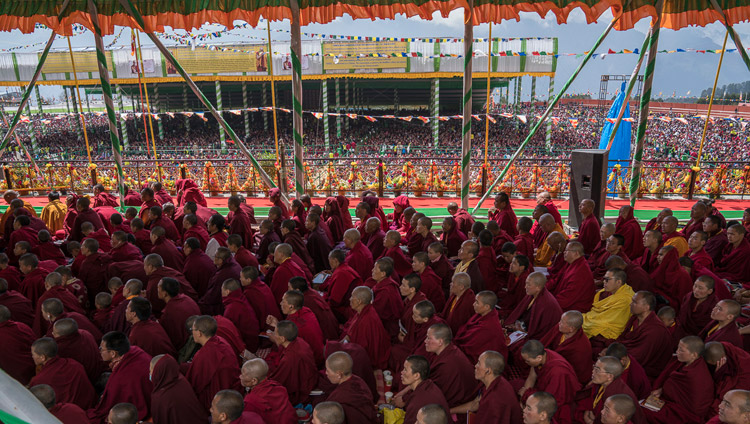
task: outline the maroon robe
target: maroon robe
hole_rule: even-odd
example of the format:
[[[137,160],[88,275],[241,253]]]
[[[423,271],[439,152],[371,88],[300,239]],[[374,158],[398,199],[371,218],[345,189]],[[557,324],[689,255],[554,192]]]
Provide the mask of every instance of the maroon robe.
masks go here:
[[[292,231],[284,235],[284,243],[288,244],[292,247],[293,253],[297,255],[302,260],[305,267],[303,269],[307,268],[311,276],[314,269],[316,268],[312,258],[309,253],[303,239],[298,232]]]
[[[697,264],[713,272],[714,266],[714,262],[709,254],[703,248],[696,253],[694,253],[691,251],[686,252],[685,256],[689,257],[694,262],[692,263]]]
[[[366,305],[362,311],[352,316],[345,325],[343,330],[342,337],[349,337],[350,343],[356,343],[363,347],[367,352],[374,367],[380,369],[384,369],[387,365],[390,347],[390,338],[383,325],[373,305]]]
[[[714,293],[710,295],[699,304],[692,292],[685,295],[677,318],[679,339],[685,336],[692,335],[698,335],[701,331],[711,320],[710,316],[713,308],[719,300]]]
[[[151,395],[151,414],[154,424],[205,422],[208,416],[208,412],[204,410],[197,398],[189,382],[180,373],[180,368],[176,360],[170,356],[164,356],[154,366],[152,375],[153,391]]]
[[[651,391],[651,383],[643,368],[632,355],[627,355],[630,362],[621,375],[620,378],[627,383],[628,387],[630,387],[639,399],[646,399],[649,395]]]
[[[77,276],[85,285],[91,297],[100,292],[106,291],[107,283],[109,279],[108,270],[109,266],[112,262],[112,258],[106,254],[97,252],[85,257],[81,266],[81,269]]]
[[[270,284],[270,288],[274,296],[276,304],[280,303],[283,296],[288,290],[288,283],[291,278],[296,277],[303,277],[307,279],[304,271],[290,258],[289,258],[275,268],[272,279]]]
[[[531,260],[533,260],[534,256],[534,241],[532,235],[527,233],[528,234],[521,234],[517,235],[513,242],[516,246],[517,254],[521,254],[525,256]]]
[[[639,403],[640,399],[624,381],[621,377],[616,377],[608,386],[604,388],[603,393],[599,396],[600,385],[593,384],[589,390],[589,396],[579,401],[576,412],[576,420],[579,422],[584,422],[583,417],[585,411],[592,411],[596,418],[594,424],[601,424],[601,412],[605,402],[609,397],[619,394],[624,394],[630,397],[636,407],[636,411],[629,422],[633,424],[646,424],[646,420],[642,409]],[[594,403],[598,397],[598,403]],[[591,372],[589,372],[589,381],[590,377]],[[588,389],[584,388],[584,392]]]
[[[259,263],[265,264],[266,259],[269,255],[268,247],[271,243],[276,242],[281,242],[279,235],[272,231],[270,231],[262,236],[257,250],[256,257]]]
[[[541,391],[545,391],[554,397],[558,406],[557,411],[554,416],[556,422],[562,424],[569,424],[573,422],[572,415],[575,408],[575,394],[581,387],[577,379],[575,372],[570,364],[559,354],[549,349],[545,349],[546,361],[535,368],[537,376],[535,385],[524,393],[522,401],[526,401],[531,394]]]
[[[78,325],[79,329],[85,330],[93,336],[98,344],[102,337],[101,331],[84,315],[76,312],[65,312],[56,318],[57,320],[66,318],[70,318],[74,320]],[[52,337],[52,326],[50,326],[45,336],[48,337]]]
[[[158,191],[154,191],[154,196],[155,200],[159,202],[162,205],[168,203],[174,203],[173,199],[172,198],[166,190],[162,189]]]
[[[623,251],[631,260],[640,257],[644,249],[643,242],[643,234],[640,225],[633,215],[633,209],[631,208],[627,217],[618,217],[615,225],[616,229],[616,233],[620,234],[625,238],[625,242],[622,248]]]
[[[339,324],[329,305],[320,294],[320,292],[310,289],[309,289],[304,292],[304,306],[310,308],[315,315],[321,328],[324,340],[339,340]]]
[[[592,357],[592,349],[589,340],[581,328],[571,337],[561,342],[562,334],[557,327],[552,327],[540,341],[547,348],[556,352],[568,361],[574,370],[580,384],[584,387],[591,379],[591,372],[593,364]]]
[[[323,354],[324,344],[323,334],[315,314],[308,307],[303,306],[300,310],[292,314],[287,315],[286,319],[295,323],[298,329],[298,336],[306,342],[313,353],[316,365],[320,367],[324,364],[325,358]]]
[[[217,271],[212,259],[205,254],[202,250],[193,250],[190,254],[185,257],[185,262],[182,271],[186,279],[195,290],[199,296],[203,296],[207,290],[209,282],[213,276]]]
[[[326,234],[324,230],[320,225],[321,221],[319,221],[319,226],[307,235],[306,248],[313,262],[314,268],[313,272],[317,273],[326,270],[330,269],[330,265],[328,261],[328,256],[333,246],[330,237]]]
[[[632,316],[626,324],[625,329],[618,338],[617,341],[623,344],[627,349],[629,354],[635,358],[638,363],[642,366],[649,377],[654,378],[659,374],[671,357],[673,352],[671,336],[668,329],[653,311],[644,319],[643,323],[639,323],[637,316]]]
[[[55,340],[58,346],[58,356],[75,360],[83,366],[89,379],[92,383],[96,381],[104,371],[109,367],[102,361],[98,345],[92,334],[85,330],[79,329],[76,333],[56,338]]]
[[[416,324],[410,314],[409,318],[402,322],[407,331],[407,333],[402,342],[393,345],[391,351],[391,356],[389,360],[389,369],[400,372],[407,357],[411,355],[419,355],[428,356],[424,344],[428,329],[435,324],[446,322],[437,315],[433,315],[426,323]],[[432,365],[431,366],[431,375],[433,374]]]
[[[111,194],[107,192],[101,192],[95,196],[92,202],[92,208],[95,208],[103,206],[109,206],[115,208],[119,207],[119,203],[116,197]]]
[[[352,316],[353,313],[349,305],[349,299],[354,288],[363,284],[363,281],[355,270],[345,263],[339,265],[332,273],[330,277],[321,285],[320,290],[325,293],[324,298],[328,303],[338,318],[344,318],[344,321]]]
[[[318,379],[317,369],[311,348],[304,339],[299,337],[289,343],[287,347],[278,346],[280,355],[277,366],[269,374],[267,377],[278,382],[286,388],[288,393],[290,402],[295,405],[299,403],[305,403],[309,397],[309,393],[316,387]]]
[[[412,256],[417,253],[423,250],[422,249],[424,238],[421,234],[416,233],[416,230],[406,234],[406,243],[408,251],[409,256]]]
[[[221,287],[224,281],[228,279],[234,279],[240,282],[241,268],[231,257],[223,261],[222,265],[218,268],[216,273],[211,277],[205,294],[197,302],[203,314],[212,315],[219,315],[223,313],[224,307],[222,301]]]
[[[462,232],[458,228],[456,224],[454,223],[452,228],[448,231],[442,233],[440,240],[442,244],[446,247],[446,252],[449,257],[453,257],[458,255],[458,251],[460,248],[463,242],[467,240],[467,236]],[[430,244],[434,241],[430,240]],[[425,248],[424,251],[428,251]]]
[[[600,240],[600,223],[596,216],[593,213],[584,219],[579,228],[577,241],[583,244],[585,254],[589,255],[593,252]]]
[[[185,343],[190,335],[185,324],[186,320],[191,316],[196,315],[200,315],[200,310],[197,304],[194,300],[183,294],[179,293],[178,295],[170,299],[162,311],[159,321],[174,347],[179,350]]]
[[[582,313],[588,312],[591,308],[595,292],[594,280],[591,272],[584,257],[581,257],[571,263],[567,264],[559,279],[552,290],[559,304],[563,311],[576,310]]]
[[[701,331],[698,335],[700,337],[707,343],[713,341],[730,343],[739,348],[743,348],[743,342],[742,335],[740,335],[736,322],[732,322],[719,329],[714,329],[718,324],[718,322],[712,319]]]
[[[419,274],[422,283],[420,291],[424,293],[428,300],[432,302],[435,309],[438,313],[444,309],[446,300],[441,284],[442,282],[439,276],[433,271],[431,267],[427,266],[421,274]]]
[[[463,208],[459,208],[453,217],[456,221],[456,225],[459,230],[460,231],[467,235],[470,231],[475,221],[473,217]]]
[[[206,228],[199,225],[195,225],[185,231],[182,238],[183,242],[192,237],[198,239],[201,245],[201,249],[205,251],[210,237]]]
[[[162,266],[154,271],[151,275],[148,276],[148,281],[146,289],[146,298],[151,302],[153,314],[159,317],[165,305],[164,301],[158,298],[158,284],[161,279],[167,277],[176,279],[180,284],[180,293],[184,294],[192,299],[197,301],[198,297],[196,292],[190,285],[183,274],[167,266]]]
[[[716,391],[710,414],[714,414],[718,413],[718,407],[726,393],[731,390],[737,389],[746,390],[750,390],[750,369],[747,368],[750,363],[750,354],[742,349],[736,347],[730,343],[722,342],[726,355],[726,360],[725,364],[714,370],[713,375]]]
[[[372,258],[378,258],[384,253],[385,249],[383,242],[385,238],[385,233],[382,229],[378,228],[378,230],[373,233],[368,234],[366,245],[367,249],[371,251]]]
[[[150,394],[152,390],[152,384],[149,378],[149,372],[151,357],[137,346],[131,346],[129,351],[124,355],[112,372],[97,405],[93,408],[87,410],[87,415],[92,424],[104,424],[111,408],[118,403],[125,402],[133,404],[138,409],[138,419],[144,419],[149,416],[150,404]]]
[[[48,410],[50,413],[64,424],[73,424],[88,423],[89,421],[85,411],[77,405],[66,403],[58,403]]]
[[[398,245],[384,250],[378,257],[372,256],[378,259],[385,257],[390,257],[394,262],[394,271],[402,278],[407,275],[413,272],[411,262],[411,260],[404,254],[402,249]]]
[[[366,383],[359,377],[355,375],[351,375],[349,379],[337,385],[335,389],[328,395],[326,401],[338,402],[343,407],[345,418],[344,424],[374,424],[376,416],[371,393]]]
[[[155,356],[163,354],[167,355],[176,356],[176,350],[166,332],[159,322],[148,320],[140,321],[132,325],[129,335],[130,345],[138,346],[151,356]]]
[[[715,273],[721,277],[735,283],[745,283],[750,282],[750,255],[750,243],[746,237],[740,243],[738,247],[734,248],[732,244],[727,244],[723,251],[723,255],[720,263],[716,266]]]
[[[244,410],[254,412],[261,416],[266,423],[283,424],[298,424],[298,418],[295,410],[290,402],[286,388],[281,385],[277,382],[269,378],[265,378],[245,395],[244,402]]]
[[[0,368],[22,384],[26,386],[35,373],[35,365],[30,354],[31,345],[37,339],[30,327],[22,323],[8,320],[4,322],[0,323],[0,337],[3,341],[3,346],[0,350]]]
[[[21,281],[24,277],[22,273],[14,266],[9,265],[4,269],[0,271],[0,278],[4,279],[8,282],[8,286],[9,290],[14,290],[18,291],[21,285]]]
[[[116,248],[112,248],[109,253],[115,263],[116,262],[130,261],[134,260],[139,261],[143,259],[143,255],[141,251],[134,245],[128,242],[126,242]]]
[[[474,314],[473,304],[475,300],[475,295],[473,289],[468,289],[457,299],[455,295],[451,295],[448,299],[442,312],[440,315],[451,328],[453,334],[457,334],[460,328],[469,321],[469,320]]]
[[[41,368],[35,377],[33,377],[29,383],[29,388],[39,384],[45,384],[49,385],[54,389],[57,401],[64,403],[72,403],[82,408],[88,408],[92,406],[95,401],[95,394],[94,389],[86,374],[83,366],[74,360],[55,356],[47,361]]]
[[[544,287],[535,300],[531,295],[526,295],[508,316],[504,322],[510,325],[519,320],[525,324],[528,339],[540,340],[548,332],[559,323],[562,311],[554,296]]]
[[[475,416],[475,422],[484,423],[509,424],[522,423],[522,412],[518,402],[516,400],[516,394],[509,382],[503,376],[499,376],[487,387],[482,387],[478,410]]]
[[[527,278],[531,271],[528,266],[522,273],[517,276],[514,274],[509,272],[506,286],[506,290],[499,290],[497,294],[499,299],[498,305],[500,309],[499,313],[504,317],[511,313],[522,299],[526,296],[525,289],[525,283]]]
[[[253,310],[260,328],[261,329],[269,329],[266,323],[266,318],[271,315],[278,319],[282,318],[279,309],[275,301],[275,299],[268,285],[262,282],[258,279],[254,279],[249,285],[243,287],[243,293]]]
[[[220,315],[216,315],[213,317],[217,323],[217,330],[216,335],[222,338],[231,348],[237,358],[244,353],[245,346],[240,334],[235,325],[228,319]]]
[[[12,320],[25,324],[30,327],[33,327],[35,316],[34,311],[30,300],[17,291],[8,289],[6,292],[0,294],[0,305],[5,306],[10,310]]]
[[[649,422],[654,424],[681,423],[704,423],[705,416],[709,413],[714,397],[713,390],[706,390],[714,385],[713,379],[703,358],[700,357],[688,366],[673,359],[662,372],[654,383],[654,387],[663,389],[660,399],[667,403],[657,412],[644,408],[644,412]],[[697,391],[696,388],[705,388]]]
[[[680,301],[692,290],[693,282],[691,277],[682,267],[679,263],[677,249],[671,249],[664,257],[661,264],[653,271],[650,274],[652,281],[652,293],[660,295],[669,301],[670,306],[679,312],[680,306]]]
[[[454,343],[465,353],[472,363],[476,363],[479,357],[484,351],[489,350],[497,351],[506,357],[508,352],[506,336],[499,319],[498,312],[494,309],[485,315],[474,314],[465,325],[460,328],[453,340]]]
[[[344,233],[347,228],[351,228],[351,219],[349,219],[349,226],[346,226],[341,213],[340,207],[335,197],[330,197],[325,200],[325,205],[330,207],[331,211],[327,214],[324,214],[325,222],[329,228],[333,237],[332,244],[335,244],[341,241]]]
[[[112,247],[111,244],[111,238],[107,232],[105,228],[101,228],[83,237],[83,242],[87,239],[95,239],[99,244],[99,250],[100,250],[108,254]]]
[[[345,263],[355,270],[362,280],[365,281],[371,276],[372,270],[374,264],[371,253],[362,242],[357,242],[346,256]]]
[[[441,254],[441,255],[436,261],[431,261],[429,265],[442,280],[442,285],[443,291],[447,293],[454,273],[454,267],[449,261],[445,254]]]
[[[728,241],[725,230],[719,229],[716,233],[712,234],[708,234],[708,240],[704,246],[704,250],[711,256],[713,263],[716,267],[720,263],[723,256],[723,251],[728,243]]]
[[[50,324],[42,315],[42,303],[46,300],[52,298],[58,298],[62,303],[65,311],[71,312],[77,312],[84,315],[86,313],[81,306],[77,298],[67,289],[63,286],[53,286],[42,294],[38,301],[34,317],[33,327],[32,328],[36,334],[40,336],[46,333]]]
[[[475,261],[477,263],[484,282],[484,289],[497,292],[500,287],[500,282],[498,274],[496,270],[497,268],[497,261],[495,251],[491,246],[481,246]]]
[[[150,253],[153,247],[153,245],[150,239],[150,231],[143,229],[134,232],[135,241],[135,245],[145,254]]]
[[[39,243],[33,250],[37,255],[40,261],[47,260],[51,260],[55,262],[59,265],[66,265],[67,263],[65,256],[58,246],[51,242],[47,242],[43,243]]]
[[[427,252],[429,247],[432,243],[438,242],[438,240],[435,236],[431,231],[428,231],[427,236],[423,236],[422,238],[421,245],[420,249],[413,253],[415,253],[420,251]],[[410,252],[411,254],[411,249]]]
[[[513,237],[515,237],[517,233],[517,219],[515,214],[510,204],[508,204],[504,209],[500,210],[496,210],[489,218],[489,219],[497,222],[501,230],[503,230]]]
[[[396,338],[399,332],[399,321],[403,313],[404,305],[402,301],[399,289],[399,284],[395,282],[392,278],[387,277],[383,280],[376,283],[374,279],[370,279],[364,284],[372,287],[374,298],[372,304],[382,322],[384,327],[392,339]]]
[[[49,274],[49,271],[42,269],[38,267],[33,270],[24,276],[20,288],[20,293],[30,300],[33,306],[36,306],[38,300],[43,294],[45,290],[44,281],[45,277]]]
[[[233,322],[239,331],[247,349],[252,352],[256,352],[258,345],[258,334],[260,330],[259,323],[256,318],[255,312],[245,297],[241,290],[234,290],[222,299],[224,307],[224,317]]]
[[[90,208],[86,208],[88,209],[82,211],[78,211],[78,212],[73,223],[72,231],[69,238],[70,240],[79,241],[83,240],[83,235],[81,231],[81,225],[85,222],[91,222],[94,227],[94,231],[105,227],[100,217],[97,212]]]
[[[243,240],[243,246],[248,249],[252,249],[254,242],[254,232],[251,225],[250,219],[246,212],[241,208],[233,213],[229,231],[230,234],[237,234],[241,236]]]
[[[240,246],[238,250],[234,255],[235,261],[243,268],[250,266],[257,268],[259,264],[255,256],[247,249],[243,246]]]
[[[139,193],[131,189],[128,189],[124,200],[125,206],[136,207],[141,206],[142,202],[141,198]]]
[[[240,390],[239,378],[240,372],[237,358],[232,348],[222,337],[217,334],[209,339],[197,352],[188,366],[185,376],[196,394],[199,401],[205,410],[209,410],[214,396],[220,390],[229,389]]]
[[[702,224],[705,219],[705,215],[702,219],[695,219],[691,218],[685,226],[680,232],[685,239],[687,240],[693,232],[698,231],[702,231]]]
[[[427,358],[430,360],[430,378],[436,386],[440,388],[449,406],[454,407],[470,401],[475,398],[479,384],[474,377],[474,365],[470,360],[455,344],[451,343],[438,355],[430,353]]]
[[[154,243],[150,253],[158,254],[163,259],[164,265],[174,269],[183,269],[185,260],[183,255],[171,241],[164,237],[159,237]]]
[[[138,215],[138,217],[142,219],[145,225],[148,226],[149,222],[149,212],[151,207],[156,206],[163,206],[156,199],[152,199],[147,202],[142,202]]]
[[[404,424],[415,424],[418,411],[424,406],[431,404],[439,404],[447,413],[449,410],[449,406],[441,390],[429,379],[425,379],[417,386],[415,390],[410,390],[402,396],[405,403],[405,409],[406,415],[404,420]],[[452,422],[452,419],[448,419]]]

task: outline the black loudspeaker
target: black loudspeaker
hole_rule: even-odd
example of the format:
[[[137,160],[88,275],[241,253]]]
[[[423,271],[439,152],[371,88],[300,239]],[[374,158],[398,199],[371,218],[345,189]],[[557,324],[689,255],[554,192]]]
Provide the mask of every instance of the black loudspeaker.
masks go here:
[[[571,227],[578,228],[582,220],[578,207],[581,201],[585,199],[592,199],[595,203],[594,215],[601,220],[604,216],[607,182],[606,184],[608,157],[608,151],[599,149],[579,149],[571,151],[570,178],[569,223]]]

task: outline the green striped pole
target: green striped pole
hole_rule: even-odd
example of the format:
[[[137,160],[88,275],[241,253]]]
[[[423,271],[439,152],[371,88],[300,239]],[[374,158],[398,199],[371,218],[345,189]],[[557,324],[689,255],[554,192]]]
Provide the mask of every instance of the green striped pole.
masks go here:
[[[129,145],[127,126],[127,122],[125,114],[123,97],[122,92],[118,84],[115,91],[117,95],[118,99],[120,115],[120,122],[121,135],[123,143],[122,150],[127,152]]]
[[[107,113],[110,138],[113,153],[113,157],[117,171],[118,177],[118,190],[120,194],[120,211],[124,211],[124,186],[125,182],[122,165],[121,147],[118,135],[114,105],[112,98],[112,91],[110,83],[105,49],[102,37],[101,28],[99,24],[97,9],[94,0],[89,0],[88,3],[89,12],[94,31],[98,67],[104,101]]]
[[[472,135],[471,131],[472,121],[472,101],[473,97],[472,88],[473,31],[472,12],[473,4],[473,0],[468,0],[467,8],[464,9],[464,19],[465,23],[464,30],[463,52],[464,56],[463,93],[462,145],[461,178],[461,207],[468,210],[470,175],[470,164]]]
[[[548,150],[551,150],[551,144],[552,124],[551,120],[547,121],[546,136],[546,146]],[[548,93],[547,104],[549,105],[552,100],[554,92],[554,83],[555,79],[554,76],[549,76],[549,89]]]
[[[161,110],[160,98],[159,93],[159,84],[154,84],[154,99],[155,113],[159,118],[159,113]],[[157,119],[157,123],[159,138],[162,142],[164,139],[164,131],[162,119]]]
[[[654,72],[655,64],[658,48],[658,40],[660,31],[661,19],[661,13],[664,0],[658,0],[656,6],[656,15],[652,19],[649,41],[648,52],[648,61],[644,73],[644,84],[639,106],[638,126],[636,136],[636,145],[631,164],[631,178],[629,186],[629,194],[631,207],[635,205],[638,190],[640,186],[640,182],[643,153],[645,142]]]
[[[439,97],[440,83],[438,78],[432,79],[433,97],[433,103],[432,118],[432,125],[433,145],[437,148],[439,141],[439,121],[438,117],[440,113],[439,101]]]
[[[247,86],[246,81],[242,81],[242,93],[243,107],[244,109],[243,114],[245,133],[245,137],[248,137],[250,133],[250,127],[249,116],[248,105]]]
[[[344,108],[347,113],[349,112],[350,101],[349,90],[349,80],[345,78],[344,83]],[[348,133],[349,127],[349,120],[347,119],[345,120],[344,121],[344,128]]]
[[[516,115],[518,111],[518,91],[519,77],[514,77],[514,81],[513,112],[514,115]],[[513,122],[514,122],[514,126],[517,126],[517,123],[514,117]]]
[[[341,111],[340,94],[340,83],[338,77],[335,81],[336,112],[339,116],[336,116],[336,121],[337,137],[340,139],[342,135],[342,118],[340,115]]]
[[[91,114],[90,100],[88,90],[86,89],[84,89],[85,99],[86,100],[87,112],[89,114]]]
[[[620,16],[615,16],[608,26],[596,41],[577,68],[568,80],[563,86],[561,90],[555,97],[553,101],[548,104],[547,108],[539,120],[535,122],[531,130],[504,168],[488,188],[485,194],[479,201],[472,211],[474,215],[497,184],[504,178],[510,168],[520,156],[529,142],[534,137],[544,121],[546,121],[555,105],[557,104],[562,96],[580,73],[583,68],[606,37],[610,33]],[[626,8],[630,5],[631,0],[627,0],[624,6]]]
[[[301,74],[301,49],[300,14],[298,0],[289,0],[292,17],[291,22],[291,49],[292,71],[293,113],[294,165],[295,163],[295,186],[297,197],[301,196],[304,192],[305,183],[303,137],[303,120],[302,115],[303,93]]]
[[[522,100],[523,78],[524,77],[520,76],[519,75],[518,80],[517,95],[517,99],[519,106],[521,108]]]
[[[63,91],[65,99],[67,111],[68,114],[70,114],[70,104],[69,97],[67,89],[66,90],[64,86],[63,89]]]
[[[38,153],[37,150],[37,145],[36,132],[35,128],[36,126],[34,118],[33,120],[32,112],[30,107],[30,103],[26,103],[27,114],[30,121],[27,125],[27,130],[29,137],[31,145],[31,149],[34,154]]]
[[[147,35],[156,46],[167,61],[172,64],[204,106],[211,112],[239,149],[247,156],[265,184],[270,188],[276,188],[276,185],[251,153],[224,119],[222,115],[218,112],[205,96],[200,89],[169,50],[164,45],[158,37],[151,32],[146,32]],[[131,0],[118,0],[125,10],[142,28],[146,28],[143,18],[135,8]],[[288,199],[284,193],[281,194],[282,201],[289,203]]]
[[[222,100],[221,87],[220,83],[217,79],[215,82],[215,91],[216,95],[217,109],[220,114],[223,114]],[[225,134],[222,128],[220,126],[219,131],[219,135],[221,146],[222,152],[226,150],[226,143]]]
[[[744,48],[740,38],[734,30],[731,24],[728,23],[726,16],[724,12],[721,8],[717,0],[710,0],[712,7],[719,13],[722,18],[721,21],[724,25],[726,29],[733,41],[746,67],[750,70],[750,56],[749,58],[747,52]]]
[[[38,107],[38,113],[40,116],[40,120],[43,119],[44,110],[43,109],[43,103],[41,95],[38,86],[34,86],[35,90],[37,99]],[[40,121],[42,135],[46,136],[47,132],[47,128],[45,123]]]
[[[322,99],[323,115],[324,137],[325,149],[327,153],[330,148],[329,118],[328,114],[329,112],[329,106],[328,99],[329,95],[328,90],[328,84],[327,79],[322,79]]]
[[[189,111],[188,102],[187,91],[187,87],[183,85],[183,106],[184,104],[183,110],[185,111]],[[190,133],[190,118],[188,115],[184,115],[184,118],[186,133]]]
[[[0,143],[0,157],[5,151],[10,141],[10,137],[13,133],[18,124],[24,108],[28,101],[32,90],[41,74],[41,71],[54,41],[57,36],[54,32],[52,32],[38,60],[37,66],[27,88],[24,92],[16,112],[8,126],[8,131],[4,134],[1,142]],[[69,4],[70,0],[65,0],[57,17],[58,21],[63,17]]]
[[[267,87],[266,83],[262,83],[262,103],[264,107],[268,106],[267,103]],[[263,125],[264,131],[268,132],[268,112],[263,111],[265,112],[261,112],[263,117]]]
[[[534,76],[532,76],[531,87],[531,100],[532,104],[535,102],[536,98],[536,88],[537,78]]]

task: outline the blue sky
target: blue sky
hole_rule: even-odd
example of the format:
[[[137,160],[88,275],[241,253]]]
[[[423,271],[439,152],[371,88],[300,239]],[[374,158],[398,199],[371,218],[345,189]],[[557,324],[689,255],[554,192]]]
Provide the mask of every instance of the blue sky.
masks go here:
[[[437,12],[431,21],[399,17],[394,20],[353,20],[347,17],[342,17],[329,24],[315,24],[304,27],[302,31],[330,34],[403,37],[463,37],[463,11],[454,11],[448,18],[441,18]],[[509,21],[493,25],[493,37],[559,37],[559,52],[579,53],[589,49],[611,19],[609,11],[600,18],[598,23],[587,25],[582,13],[577,10],[571,13],[567,24],[559,25],[551,13],[544,19],[533,13],[523,13],[520,22]],[[678,95],[685,95],[688,90],[694,95],[712,84],[719,59],[719,54],[677,53],[679,54],[658,54],[654,86],[655,96],[662,92],[666,96],[676,91]],[[685,28],[678,31],[662,30],[658,49],[694,48],[699,49],[720,49],[725,30],[721,24],[713,24],[706,27]],[[593,59],[570,88],[574,92],[598,91],[601,74],[630,74],[638,55],[610,55],[603,59]],[[599,51],[639,48],[649,27],[649,19],[642,19],[633,30],[612,32]],[[744,66],[738,53],[725,54],[719,85],[750,80],[750,73]],[[38,30],[32,34],[25,35],[15,32],[0,38],[0,49],[45,42],[50,33],[45,30]],[[559,58],[556,84],[558,88],[571,74],[582,59],[571,56]],[[93,38],[89,32],[72,38],[74,48],[93,46]],[[746,47],[750,47],[750,24],[735,25]],[[265,26],[261,24],[262,30],[234,30],[240,34],[265,37]],[[488,37],[488,24],[475,27],[474,37]],[[223,37],[219,41],[247,41],[247,37]],[[289,22],[272,23],[272,28],[289,29]],[[67,48],[66,40],[60,39],[55,43],[54,48]],[[288,38],[287,34],[275,32],[271,36],[280,40]],[[117,44],[129,45],[129,37],[123,36]],[[216,30],[222,27],[207,25],[204,30]],[[539,91],[546,91],[546,83],[540,83]],[[730,38],[726,48],[735,48]],[[527,97],[530,83],[524,85]],[[108,44],[114,37],[104,39]],[[28,50],[39,50],[41,45]],[[145,46],[149,41],[142,37]]]

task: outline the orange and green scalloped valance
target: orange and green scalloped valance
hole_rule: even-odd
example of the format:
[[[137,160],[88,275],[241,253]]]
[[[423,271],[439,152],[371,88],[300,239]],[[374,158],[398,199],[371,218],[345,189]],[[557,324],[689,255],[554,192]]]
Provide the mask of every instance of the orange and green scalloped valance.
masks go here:
[[[291,18],[288,0],[131,0],[144,18],[148,30],[161,31],[165,28],[192,30],[208,22],[232,27],[235,20],[242,20],[254,26],[261,17],[276,21]],[[545,17],[550,11],[556,16],[558,23],[565,23],[570,12],[577,8],[583,11],[588,22],[594,22],[608,9],[622,16],[616,27],[619,31],[632,28],[638,20],[655,15],[655,0],[511,0],[475,0],[472,20],[475,24],[520,19],[520,12],[534,12]],[[429,20],[435,11],[446,17],[452,10],[467,8],[468,0],[300,0],[300,16],[302,25],[313,23],[327,23],[344,15],[357,19],[391,19],[400,14],[410,17],[415,16]],[[34,32],[35,24],[41,23],[64,35],[71,34],[73,23],[91,27],[86,0],[71,0],[60,22],[57,18],[63,2],[58,0],[1,0],[0,5],[0,31],[17,29],[25,33]],[[665,0],[662,24],[664,28],[677,29],[694,25],[702,26],[722,19],[720,14],[713,9],[710,0]],[[103,33],[112,35],[115,25],[133,27],[137,26],[117,0],[95,0]],[[750,20],[750,0],[718,0],[729,22],[733,24]]]

